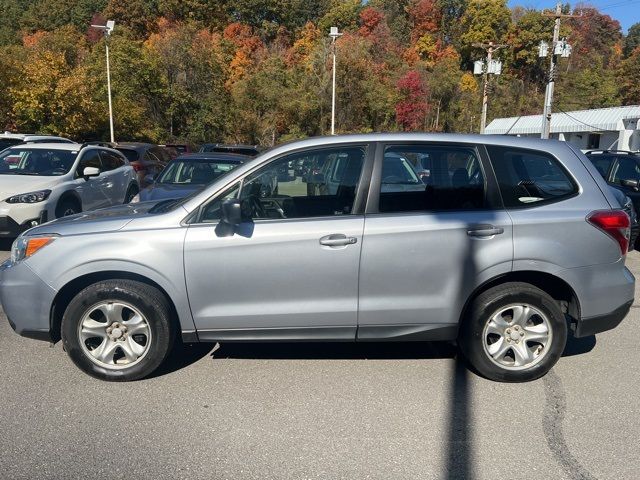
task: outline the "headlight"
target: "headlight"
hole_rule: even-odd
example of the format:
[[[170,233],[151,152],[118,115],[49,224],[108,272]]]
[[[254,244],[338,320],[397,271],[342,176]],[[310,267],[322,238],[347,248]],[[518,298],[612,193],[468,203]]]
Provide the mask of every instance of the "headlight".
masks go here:
[[[13,264],[31,256],[41,249],[55,240],[56,236],[30,237],[23,237],[19,237],[13,242],[11,250],[11,260]]]
[[[7,199],[7,203],[15,204],[16,203],[36,203],[41,202],[47,199],[51,193],[51,190],[43,190],[39,191],[31,192],[13,196]]]
[[[137,194],[130,200],[130,203],[139,203],[140,201],[140,196],[141,195]]]

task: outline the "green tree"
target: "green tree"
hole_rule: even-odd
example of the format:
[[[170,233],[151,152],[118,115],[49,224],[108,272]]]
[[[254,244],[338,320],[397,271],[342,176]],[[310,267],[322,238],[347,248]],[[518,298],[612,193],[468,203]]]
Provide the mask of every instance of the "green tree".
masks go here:
[[[461,53],[464,61],[469,63],[473,50],[472,44],[477,43],[493,41],[498,43],[502,43],[506,40],[506,36],[511,26],[511,13],[506,4],[506,0],[470,0],[466,9],[460,21],[462,30],[457,47]]]
[[[640,46],[635,48],[629,56],[621,64],[619,74],[617,77],[619,88],[619,95],[623,105],[640,104],[640,83],[638,80],[640,77]]]
[[[636,48],[640,46],[640,23],[636,23],[630,27],[627,34],[624,39],[623,54],[625,58],[630,56]]]
[[[342,30],[355,30],[358,26],[359,13],[362,8],[361,0],[332,0],[330,7],[322,18],[319,20],[318,25],[323,34],[328,34],[330,27],[335,26]]]

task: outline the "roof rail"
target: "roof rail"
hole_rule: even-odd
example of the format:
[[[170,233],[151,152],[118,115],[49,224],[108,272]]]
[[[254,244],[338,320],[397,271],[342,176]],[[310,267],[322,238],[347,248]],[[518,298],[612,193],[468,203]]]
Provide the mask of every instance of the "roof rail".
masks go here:
[[[631,155],[635,155],[638,153],[631,151],[627,150],[607,149],[592,149],[594,150],[590,150],[586,153],[619,153],[617,154],[622,153]]]

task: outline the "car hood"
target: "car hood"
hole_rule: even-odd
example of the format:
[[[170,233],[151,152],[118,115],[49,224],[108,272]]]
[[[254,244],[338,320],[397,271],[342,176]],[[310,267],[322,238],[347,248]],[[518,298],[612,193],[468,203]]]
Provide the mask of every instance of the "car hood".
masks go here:
[[[31,229],[24,233],[28,235],[51,234],[68,235],[89,233],[101,233],[123,229],[130,222],[135,219],[146,215],[149,211],[157,202],[146,202],[141,203],[122,205],[106,208],[65,217],[52,221]]]
[[[176,199],[183,198],[195,192],[201,191],[207,186],[203,184],[189,185],[179,185],[156,183],[144,189],[140,192],[140,201],[144,202],[147,201],[156,201],[168,199]]]
[[[3,201],[14,195],[32,192],[45,189],[49,189],[55,184],[56,184],[60,177],[56,176],[46,176],[48,177],[39,176],[8,174],[0,174],[0,201]]]

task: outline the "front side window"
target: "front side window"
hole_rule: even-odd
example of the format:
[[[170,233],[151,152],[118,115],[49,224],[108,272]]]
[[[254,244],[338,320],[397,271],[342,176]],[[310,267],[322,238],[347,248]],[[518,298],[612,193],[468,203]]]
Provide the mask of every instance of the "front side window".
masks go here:
[[[352,214],[356,193],[365,159],[366,147],[348,147],[319,149],[288,155],[271,162],[244,178],[240,190],[237,184],[222,195],[226,198],[239,198],[243,203],[243,210],[249,212],[253,220],[268,219],[283,219],[342,216]],[[205,223],[219,220],[221,202],[218,197],[203,209],[202,219]]]
[[[204,185],[212,182],[239,165],[239,163],[191,160],[186,161],[174,160],[165,168],[158,179],[157,183],[168,184],[193,184]]]
[[[59,176],[68,173],[74,163],[78,153],[77,151],[20,147],[8,148],[0,153],[0,174],[32,175],[47,176]]]
[[[103,169],[100,158],[99,151],[97,150],[91,150],[84,153],[79,163],[78,170],[78,175],[82,176],[85,168],[90,167],[97,168],[102,171]]]
[[[635,157],[631,156],[618,156],[612,172],[612,182],[620,185],[622,180],[631,180],[636,181],[640,180],[640,169],[638,164],[639,160]]]
[[[477,154],[473,148],[447,145],[407,145],[386,147],[382,165],[379,207],[380,213],[428,211],[475,210],[485,208],[485,178]]]
[[[589,155],[588,157],[603,178],[606,178],[612,163],[615,157],[607,155]]]
[[[487,146],[491,160],[499,185],[505,207],[520,207],[545,202],[559,201],[577,193],[577,187],[571,178],[561,166],[556,158],[543,152],[509,147]]]

